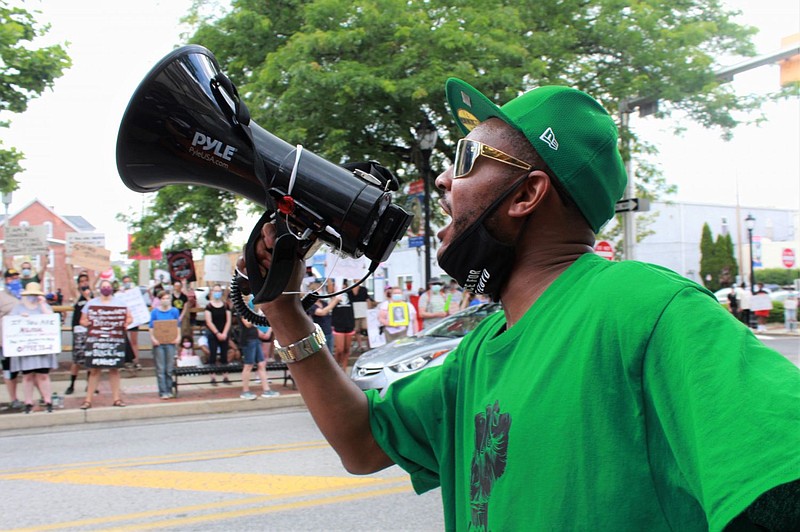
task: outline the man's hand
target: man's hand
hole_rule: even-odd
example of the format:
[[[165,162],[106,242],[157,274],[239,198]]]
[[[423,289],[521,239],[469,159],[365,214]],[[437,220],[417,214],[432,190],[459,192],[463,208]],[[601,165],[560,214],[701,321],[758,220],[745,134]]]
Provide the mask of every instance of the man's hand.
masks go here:
[[[262,269],[262,274],[266,274],[271,264],[272,258],[272,251],[277,237],[275,225],[271,223],[262,226],[261,237],[256,243],[255,248],[257,261]],[[280,296],[273,301],[261,304],[260,307],[265,316],[272,322],[272,318],[276,318],[281,311],[299,304],[299,297],[295,294]],[[305,274],[305,268],[304,261],[298,256],[293,271],[285,290],[287,292],[299,292],[302,280]],[[241,256],[237,262],[237,268],[246,275],[245,259]]]

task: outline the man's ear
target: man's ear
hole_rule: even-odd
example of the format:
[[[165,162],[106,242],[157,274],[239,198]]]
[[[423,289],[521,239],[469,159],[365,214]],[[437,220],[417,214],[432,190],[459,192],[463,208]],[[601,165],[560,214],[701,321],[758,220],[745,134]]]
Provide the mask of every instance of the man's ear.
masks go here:
[[[519,186],[517,190],[512,196],[512,200],[508,209],[508,216],[515,217],[524,218],[528,216],[539,207],[544,202],[549,190],[552,186],[549,176],[544,172],[540,170],[533,170],[528,175],[524,182]]]

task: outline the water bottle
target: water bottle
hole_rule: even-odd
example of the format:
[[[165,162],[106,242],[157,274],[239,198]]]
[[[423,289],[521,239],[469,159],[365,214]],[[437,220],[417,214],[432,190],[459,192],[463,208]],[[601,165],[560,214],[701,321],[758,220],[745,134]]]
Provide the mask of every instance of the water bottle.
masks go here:
[[[53,392],[51,396],[51,403],[54,409],[57,408],[63,408],[63,404],[62,397],[60,396],[55,392]]]

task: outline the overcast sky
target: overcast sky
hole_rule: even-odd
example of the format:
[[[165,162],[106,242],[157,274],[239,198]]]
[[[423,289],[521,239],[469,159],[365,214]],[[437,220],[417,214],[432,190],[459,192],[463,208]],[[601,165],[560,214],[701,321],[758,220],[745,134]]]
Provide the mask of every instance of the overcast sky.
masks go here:
[[[56,81],[54,90],[31,102],[26,114],[10,116],[12,128],[1,130],[5,147],[13,146],[25,154],[25,171],[17,176],[21,188],[13,193],[12,215],[37,197],[61,215],[82,215],[103,234],[116,259],[126,246],[126,226],[116,220],[117,213],[140,212],[145,196],[126,189],[116,171],[115,146],[120,119],[136,87],[153,65],[182,41],[179,20],[189,9],[191,0],[139,0],[135,2],[114,2],[106,0],[28,0],[23,6],[43,12],[37,18],[52,24],[47,42],[69,42],[68,51],[74,66]],[[679,186],[677,201],[735,204],[738,192],[741,205],[800,209],[800,103],[796,100],[766,107],[767,124],[739,128],[732,142],[722,142],[718,133],[693,126],[680,138],[675,137],[669,123],[633,115],[632,124],[640,134],[660,147],[658,160],[668,181]],[[800,3],[796,0],[771,0],[765,1],[729,0],[728,4],[745,12],[740,22],[762,28],[755,41],[760,54],[778,51],[781,37],[800,32]],[[778,89],[778,67],[763,67],[735,79],[737,91],[765,93]]]

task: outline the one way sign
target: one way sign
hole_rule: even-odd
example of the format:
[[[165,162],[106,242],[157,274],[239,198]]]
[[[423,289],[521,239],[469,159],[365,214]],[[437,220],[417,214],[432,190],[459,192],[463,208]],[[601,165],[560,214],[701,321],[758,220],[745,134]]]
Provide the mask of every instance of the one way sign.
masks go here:
[[[650,203],[649,199],[643,198],[629,198],[627,199],[623,199],[617,202],[615,206],[615,213],[638,211],[640,212],[649,211]]]

